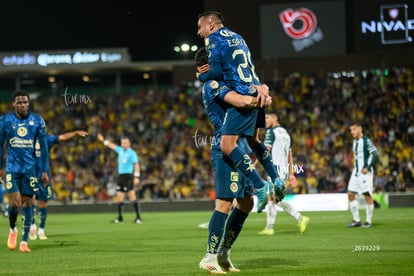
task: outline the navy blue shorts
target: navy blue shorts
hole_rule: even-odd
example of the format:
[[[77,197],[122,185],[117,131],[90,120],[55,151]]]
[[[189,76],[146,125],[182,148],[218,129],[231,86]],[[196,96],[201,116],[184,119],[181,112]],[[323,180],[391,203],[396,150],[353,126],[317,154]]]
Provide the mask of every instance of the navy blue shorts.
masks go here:
[[[222,199],[229,198],[245,198],[245,197],[253,194],[254,188],[252,182],[234,167],[231,160],[223,155],[221,151],[212,149],[211,152],[211,159],[214,175],[216,198]]]
[[[44,186],[41,179],[39,182],[39,189],[36,193],[36,199],[38,200],[47,202],[48,200],[52,200],[54,197],[52,186],[51,182],[50,184],[51,179],[49,177],[49,185],[46,187],[44,187]]]
[[[39,186],[38,179],[36,176],[35,172],[31,173],[7,173],[6,171],[6,177],[5,181],[6,185],[7,193],[19,192],[23,195],[27,195],[28,196],[36,194],[39,189]]]
[[[253,136],[255,131],[259,110],[258,108],[250,109],[240,109],[233,107],[229,107],[226,112],[222,128],[222,135],[230,135],[249,136]]]

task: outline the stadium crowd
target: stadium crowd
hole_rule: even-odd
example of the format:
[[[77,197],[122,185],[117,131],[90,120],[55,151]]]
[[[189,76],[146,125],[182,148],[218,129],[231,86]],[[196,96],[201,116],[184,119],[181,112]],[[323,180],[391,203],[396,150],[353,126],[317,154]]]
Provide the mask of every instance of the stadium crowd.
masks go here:
[[[103,95],[96,91],[67,88],[65,94],[59,92],[43,94],[34,102],[34,110],[45,118],[49,133],[57,134],[77,129],[86,130],[90,135],[85,139],[74,139],[54,148],[51,153],[51,166],[56,199],[63,202],[96,201],[109,201],[115,195],[116,175],[116,157],[114,152],[107,149],[96,138],[98,131],[113,141],[124,135],[128,136],[139,156],[141,168],[141,181],[138,193],[141,200],[204,198],[214,199],[213,179],[209,156],[209,149],[213,132],[203,108],[201,100],[201,88],[184,86],[152,89],[140,89],[133,93]],[[366,71],[353,75],[339,73],[321,77],[314,74],[292,74],[268,83],[273,97],[272,110],[278,112],[281,122],[292,135],[294,155],[299,185],[295,189],[289,188],[289,193],[312,193],[345,192],[352,165],[351,137],[347,125],[351,120],[359,119],[363,122],[365,133],[371,136],[379,151],[380,161],[376,168],[375,185],[377,191],[396,192],[413,191],[414,179],[413,159],[414,147],[414,78],[412,69],[394,69],[387,72]],[[8,103],[0,103],[0,110],[2,114],[9,110]],[[68,91],[75,95],[69,103],[65,97]]]

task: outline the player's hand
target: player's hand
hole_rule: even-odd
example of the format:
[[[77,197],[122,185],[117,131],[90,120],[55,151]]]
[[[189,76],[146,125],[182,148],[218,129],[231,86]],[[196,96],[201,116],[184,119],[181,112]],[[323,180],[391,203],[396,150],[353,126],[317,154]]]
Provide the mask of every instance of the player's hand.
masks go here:
[[[368,169],[366,168],[362,168],[361,172],[363,173],[361,174],[367,174],[368,173]]]
[[[137,186],[139,185],[140,179],[138,177],[134,177],[134,185]]]
[[[102,142],[104,141],[104,138],[102,134],[100,133],[97,134],[97,139]]]
[[[265,107],[270,106],[272,103],[272,97],[271,96],[267,96],[266,98]]]
[[[77,135],[83,137],[85,137],[89,134],[85,131],[79,130],[76,132]],[[99,133],[98,135],[100,135]]]
[[[297,186],[297,181],[296,177],[292,174],[290,175],[289,176],[289,180],[290,186],[294,188],[295,187]]]
[[[261,86],[254,85],[256,88],[258,92],[257,99],[258,102],[260,107],[262,107],[266,106],[267,97],[269,96],[269,87],[265,84],[259,85]]]
[[[202,74],[208,72],[210,69],[210,65],[208,64],[204,64],[206,65],[198,66],[197,67],[197,72],[198,74]]]
[[[44,187],[47,187],[49,184],[49,178],[47,173],[46,172],[42,172],[42,175],[41,176]]]
[[[4,176],[4,170],[0,170],[0,178],[3,178]]]

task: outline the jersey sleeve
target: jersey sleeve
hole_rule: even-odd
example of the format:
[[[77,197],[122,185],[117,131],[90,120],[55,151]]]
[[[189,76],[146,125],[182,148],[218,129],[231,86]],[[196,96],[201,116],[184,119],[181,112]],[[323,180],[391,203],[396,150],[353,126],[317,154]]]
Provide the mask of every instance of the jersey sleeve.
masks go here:
[[[5,137],[5,131],[4,116],[1,116],[0,119],[0,170],[3,169],[3,148]]]
[[[49,170],[49,151],[47,139],[46,126],[45,122],[43,118],[39,116],[38,119],[39,122],[38,139],[40,146],[41,155],[40,158],[40,166],[41,172],[48,172]]]
[[[266,129],[265,135],[264,144],[269,147],[273,147],[273,143],[275,139],[275,135],[272,129]]]

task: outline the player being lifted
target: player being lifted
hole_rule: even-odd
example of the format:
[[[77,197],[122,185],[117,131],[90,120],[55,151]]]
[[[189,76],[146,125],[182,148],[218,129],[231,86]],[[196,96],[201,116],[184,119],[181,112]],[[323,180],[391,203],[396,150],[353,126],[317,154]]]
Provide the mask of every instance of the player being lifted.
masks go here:
[[[224,154],[229,157],[238,169],[251,180],[257,190],[266,189],[266,181],[263,181],[250,158],[248,153],[238,146],[237,142],[240,137],[246,137],[254,153],[272,180],[276,199],[280,201],[284,198],[286,190],[284,182],[278,179],[277,172],[273,164],[271,155],[264,144],[258,137],[258,128],[265,128],[264,107],[265,100],[268,95],[257,90],[253,85],[261,85],[260,81],[256,74],[252,60],[250,51],[243,37],[224,26],[224,18],[221,13],[214,11],[202,12],[198,17],[198,30],[197,34],[204,39],[206,47],[209,53],[209,64],[204,66],[210,67],[207,73],[200,75],[199,79],[204,82],[208,80],[222,80],[230,90],[233,90],[243,95],[257,96],[260,107],[252,109],[243,109],[231,106],[227,109],[222,128],[221,149]],[[259,201],[258,210],[262,210],[266,205]],[[227,95],[223,92],[223,101]],[[198,71],[206,72],[200,67]]]

